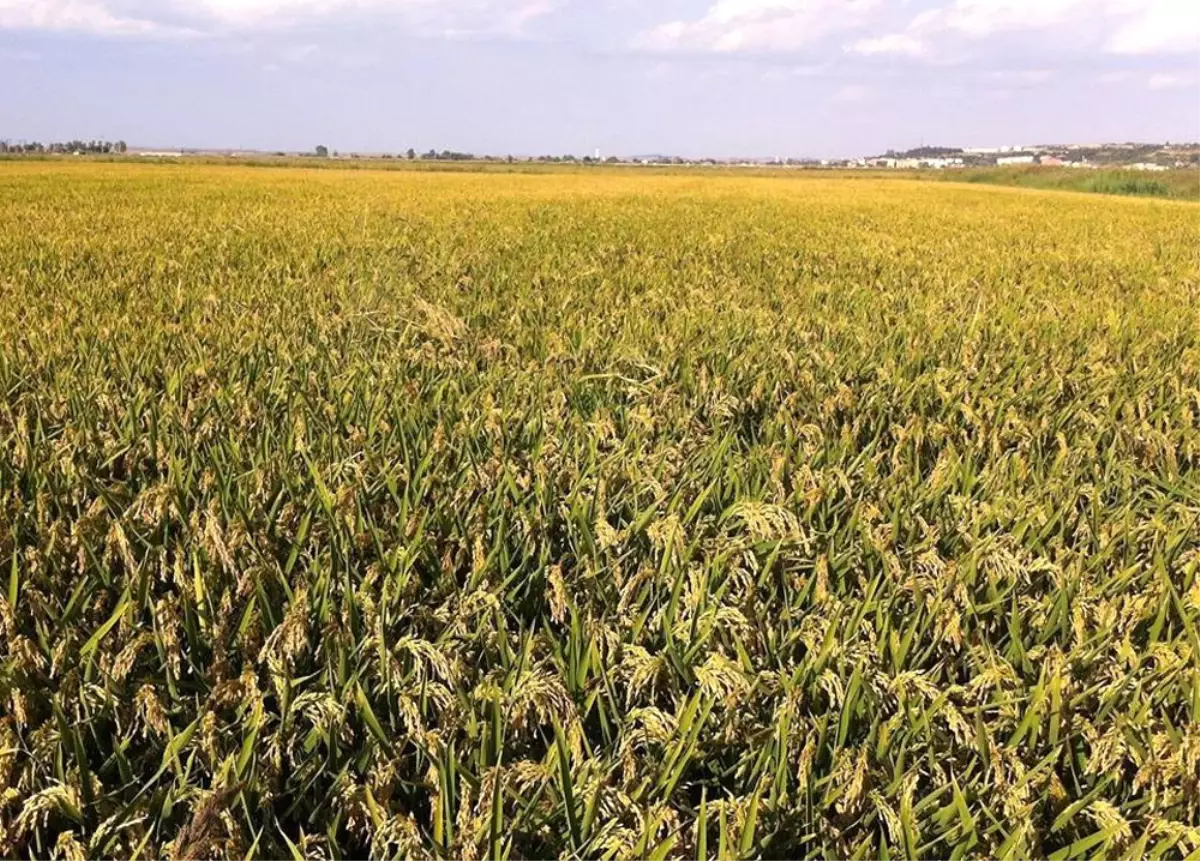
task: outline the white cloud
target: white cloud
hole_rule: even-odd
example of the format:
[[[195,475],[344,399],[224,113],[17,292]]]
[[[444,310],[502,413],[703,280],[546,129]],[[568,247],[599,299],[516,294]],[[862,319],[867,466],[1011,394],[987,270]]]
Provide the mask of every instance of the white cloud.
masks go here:
[[[160,28],[152,20],[116,13],[102,0],[0,0],[0,28],[15,29],[77,30],[108,34],[133,34],[154,32]]]
[[[1133,12],[1110,37],[1107,47],[1111,52],[1123,54],[1150,54],[1162,52],[1185,53],[1200,50],[1200,5],[1193,0],[1156,0],[1135,5]]]
[[[835,91],[831,97],[830,101],[836,104],[853,104],[865,102],[870,98],[871,92],[868,88],[862,85],[850,84],[841,87]]]
[[[909,27],[910,32],[926,34],[959,34],[973,40],[984,40],[1004,33],[1043,32],[1057,39],[1083,40],[1084,45],[1102,53],[1143,54],[1174,53],[1200,50],[1200,5],[1194,0],[956,0],[950,5],[925,11],[914,18]]]
[[[804,62],[849,61],[856,56],[939,63],[989,59],[993,68],[1004,63],[1003,53],[1018,49],[1036,62],[1056,62],[1065,57],[1127,55],[1183,55],[1200,51],[1200,2],[1196,0],[712,0],[710,0],[707,9],[690,18],[667,21],[633,36],[634,47],[655,52],[761,55],[801,55]],[[522,35],[531,23],[584,0],[0,0],[0,29],[64,30],[107,35],[165,36],[267,32],[296,26],[352,23],[401,27],[410,32],[452,37],[486,34]],[[613,27],[636,17],[622,6],[630,0],[607,0]]]
[[[922,42],[910,35],[903,33],[893,33],[878,37],[861,39],[846,47],[846,51],[864,56],[887,55],[896,55],[919,56],[924,52],[924,46]]]
[[[1010,85],[1025,86],[1032,86],[1044,83],[1051,78],[1052,74],[1049,70],[1041,69],[1031,70],[1008,70],[992,72],[988,76],[991,80]]]
[[[958,0],[949,6],[929,11],[916,17],[912,25],[914,29],[947,29],[977,38],[986,37],[996,33],[1014,30],[1036,30],[1058,24],[1067,19],[1077,6],[1086,5],[1090,0]]]
[[[304,44],[287,47],[283,49],[281,53],[282,60],[292,63],[301,63],[319,52],[319,47],[314,44]]]
[[[280,29],[304,23],[316,24],[338,19],[391,19],[421,30],[432,30],[448,35],[488,32],[516,33],[529,21],[555,10],[556,0],[0,0],[0,28],[77,31],[107,35],[204,33]]]
[[[1141,54],[1173,54],[1200,50],[1200,3],[1195,0],[941,0],[914,14],[909,3],[883,0],[711,0],[706,12],[693,19],[668,21],[635,36],[633,47],[651,51],[757,55],[799,53],[824,56],[847,55],[916,58],[934,62],[985,55],[993,48],[1012,50],[1012,39],[1035,39],[1022,45],[1022,51],[1042,51],[1048,58],[1066,51],[1076,55]]]
[[[882,4],[880,0],[747,0],[718,0],[701,19],[693,21],[671,21],[640,34],[634,41],[636,47],[658,51],[685,51],[727,53],[749,52],[766,53],[794,52],[815,44],[832,34],[862,26]]]
[[[821,77],[829,71],[830,65],[826,63],[816,64],[785,66],[771,65],[760,75],[760,80],[767,82],[772,82]]]
[[[1149,76],[1146,80],[1147,87],[1153,90],[1169,89],[1194,86],[1194,80],[1188,76],[1176,74],[1160,73]]]

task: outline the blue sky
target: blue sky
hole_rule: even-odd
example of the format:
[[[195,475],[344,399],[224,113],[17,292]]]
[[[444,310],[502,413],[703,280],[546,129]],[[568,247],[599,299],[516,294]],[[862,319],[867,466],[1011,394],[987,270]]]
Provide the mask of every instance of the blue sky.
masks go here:
[[[309,149],[319,143],[350,152],[453,149],[502,154],[578,153],[790,156],[858,155],[928,143],[975,146],[1067,141],[1200,139],[1200,3],[1191,0],[602,0],[0,0],[0,137],[15,139],[122,138],[139,145]]]

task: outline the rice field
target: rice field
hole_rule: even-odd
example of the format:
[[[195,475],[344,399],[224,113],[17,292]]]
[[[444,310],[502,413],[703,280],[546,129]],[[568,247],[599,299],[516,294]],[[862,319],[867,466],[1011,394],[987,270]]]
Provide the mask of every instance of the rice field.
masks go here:
[[[595,173],[533,175],[6,162],[0,172],[0,856],[14,858],[355,858],[1200,858],[1200,208],[1195,204],[900,180]]]

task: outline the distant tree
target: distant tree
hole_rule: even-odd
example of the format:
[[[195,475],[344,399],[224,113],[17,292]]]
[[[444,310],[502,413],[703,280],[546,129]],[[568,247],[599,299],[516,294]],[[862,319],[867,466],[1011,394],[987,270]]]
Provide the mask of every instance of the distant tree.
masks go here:
[[[416,157],[416,153],[414,149],[410,147],[406,152],[406,158],[413,161]]]
[[[318,145],[315,149],[315,156],[322,158],[328,157],[329,153],[328,148],[324,145]]]
[[[114,148],[115,152],[122,154],[127,153],[127,145],[124,140],[120,140],[115,143]]]

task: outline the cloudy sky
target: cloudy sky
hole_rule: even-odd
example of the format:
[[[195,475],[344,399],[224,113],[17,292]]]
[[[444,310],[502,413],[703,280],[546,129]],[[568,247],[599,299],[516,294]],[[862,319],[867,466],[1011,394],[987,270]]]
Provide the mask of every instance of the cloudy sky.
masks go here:
[[[0,0],[0,139],[122,138],[139,145],[308,149],[320,143],[342,150],[458,149],[501,154],[582,153],[791,156],[858,155],[921,144],[1000,145],[1060,141],[1200,139],[1200,3],[1195,0]]]

